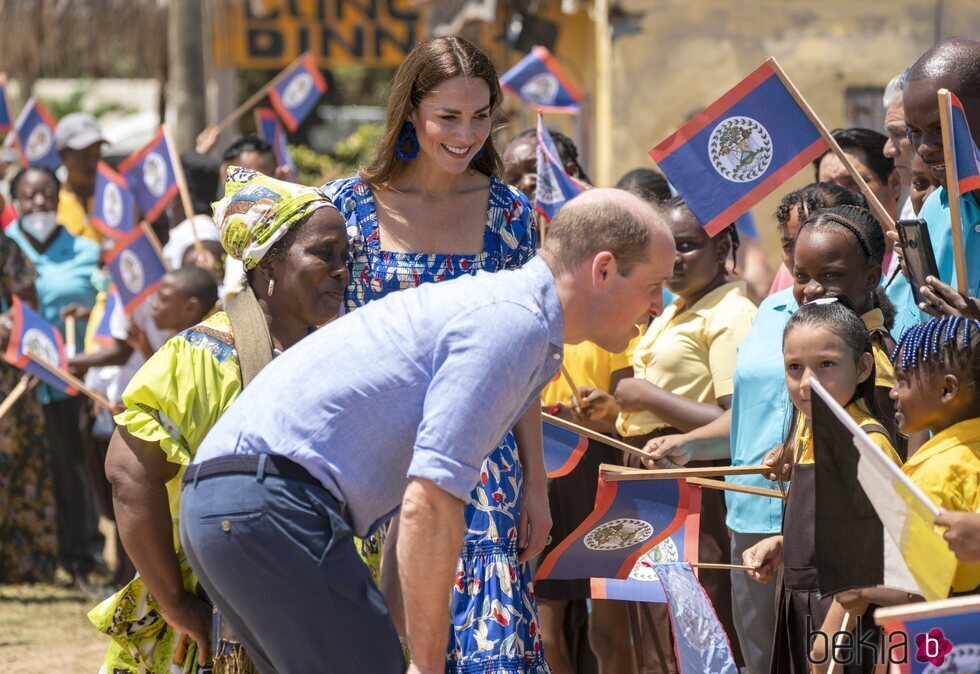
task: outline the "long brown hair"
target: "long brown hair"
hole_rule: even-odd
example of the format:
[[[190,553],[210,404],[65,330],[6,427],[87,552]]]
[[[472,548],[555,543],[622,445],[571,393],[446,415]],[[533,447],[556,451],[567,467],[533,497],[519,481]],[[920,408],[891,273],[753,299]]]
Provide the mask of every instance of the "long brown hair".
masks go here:
[[[360,172],[362,181],[372,187],[385,187],[405,168],[405,161],[397,157],[395,150],[409,114],[429,92],[446,80],[459,76],[483,79],[490,89],[490,119],[494,120],[503,99],[496,70],[488,55],[466,40],[455,36],[428,39],[416,45],[407,56],[395,74],[387,99],[385,130],[378,144],[375,156],[370,164]],[[503,167],[501,158],[493,143],[492,133],[484,142],[482,156],[472,161],[471,166],[485,175],[500,175]]]

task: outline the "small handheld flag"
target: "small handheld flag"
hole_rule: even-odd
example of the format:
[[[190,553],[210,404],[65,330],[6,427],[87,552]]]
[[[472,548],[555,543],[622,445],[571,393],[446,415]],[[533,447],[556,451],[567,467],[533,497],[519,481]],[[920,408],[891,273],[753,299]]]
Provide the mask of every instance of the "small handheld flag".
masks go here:
[[[940,110],[940,121],[943,140],[946,177],[946,188],[949,192],[949,204],[957,291],[966,296],[970,288],[964,247],[960,199],[963,194],[980,188],[980,152],[973,141],[965,113],[961,103],[948,89],[939,89],[938,94]]]
[[[18,297],[14,295],[11,309],[12,323],[8,344],[4,357],[8,363],[23,370],[56,389],[70,395],[79,393],[71,383],[37,363],[42,362],[57,370],[67,370],[68,364],[64,342],[58,329],[21,301]]]
[[[290,131],[295,132],[303,121],[316,107],[323,94],[327,89],[327,84],[312,55],[308,53],[298,59],[281,74],[278,81],[268,93],[271,104]]]
[[[875,610],[875,622],[884,628],[886,635],[883,643],[889,646],[889,660],[895,664],[891,671],[900,674],[920,674],[946,672],[980,672],[980,597],[973,595],[933,602],[923,602],[879,609]],[[907,653],[900,646],[906,643]]]
[[[519,97],[540,112],[545,112],[579,114],[580,110],[581,93],[560,68],[557,61],[547,48],[536,45],[527,55],[500,78],[501,87]]]
[[[135,198],[125,178],[103,162],[99,162],[96,177],[93,212],[91,218],[93,225],[102,233],[113,238],[120,238],[133,230],[136,220],[136,207]]]
[[[951,587],[957,564],[943,537],[936,531],[933,522],[938,513],[937,508],[922,492],[868,436],[820,384],[815,378],[810,378],[811,389],[817,394],[811,399],[815,411],[822,405],[830,412],[820,418],[835,417],[851,436],[860,456],[856,466],[857,479],[872,505],[888,535],[883,537],[881,551],[861,551],[874,556],[873,560],[863,560],[864,574],[880,576],[875,583],[917,593],[930,600],[946,598]],[[821,587],[835,578],[824,580],[821,570]],[[817,465],[824,457],[815,454]],[[855,541],[848,540],[844,550]]]
[[[639,558],[626,579],[598,578],[591,578],[591,598],[659,603],[666,603],[667,599],[656,569],[658,564],[697,563],[699,559],[700,510],[701,488],[689,484],[691,492],[691,501],[686,518],[678,529]]]
[[[664,589],[668,601],[679,674],[698,674],[709,672],[716,674],[738,674],[738,669],[735,664],[728,638],[703,588],[698,581],[690,564],[665,563],[653,565]]]
[[[255,109],[256,126],[259,137],[271,145],[275,154],[277,165],[287,167],[293,179],[298,178],[298,170],[287,145],[286,133],[279,119],[271,109],[263,108]]]
[[[543,447],[545,466],[548,477],[553,479],[567,475],[578,465],[588,446],[588,439],[569,430],[557,426],[544,419],[543,426]]]
[[[157,218],[179,191],[171,159],[172,154],[162,127],[151,141],[143,148],[128,157],[119,164],[119,169],[133,193],[144,219],[151,222]]]
[[[43,105],[32,97],[27,102],[18,117],[14,126],[18,145],[20,149],[24,165],[40,165],[54,170],[61,166],[61,160],[56,147],[54,136],[56,122]]]
[[[10,115],[6,94],[6,78],[0,73],[0,133],[4,133],[9,132],[12,128],[12,119]]]
[[[594,511],[587,519],[543,560],[535,577],[541,579],[625,578],[642,555],[673,534],[684,525],[690,512],[698,512],[699,500],[685,480],[672,480],[607,482],[600,476]]]
[[[712,237],[831,147],[779,75],[773,63],[768,61],[649,152],[651,156]]]
[[[103,313],[101,319],[92,338],[98,343],[105,346],[111,346],[116,342],[111,330],[112,316],[121,303],[115,284],[110,284],[107,290],[103,308]]]
[[[128,315],[157,289],[162,278],[167,272],[162,259],[142,229],[135,229],[119,241],[106,258],[113,281],[117,287],[124,311]]]
[[[552,138],[539,114],[537,122],[537,180],[534,204],[536,210],[549,222],[566,202],[586,190],[586,186],[576,181],[567,174],[561,162]]]

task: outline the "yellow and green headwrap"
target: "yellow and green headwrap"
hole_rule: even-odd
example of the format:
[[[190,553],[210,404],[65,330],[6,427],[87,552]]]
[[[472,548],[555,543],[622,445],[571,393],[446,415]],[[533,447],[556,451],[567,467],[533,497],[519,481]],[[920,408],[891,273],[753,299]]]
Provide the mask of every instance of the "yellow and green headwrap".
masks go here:
[[[321,208],[334,206],[323,193],[314,188],[278,180],[252,170],[236,167],[229,167],[224,198],[213,204],[215,223],[220,233],[222,246],[230,256],[242,262],[246,270],[253,269],[267,252],[295,225],[307,216]]]

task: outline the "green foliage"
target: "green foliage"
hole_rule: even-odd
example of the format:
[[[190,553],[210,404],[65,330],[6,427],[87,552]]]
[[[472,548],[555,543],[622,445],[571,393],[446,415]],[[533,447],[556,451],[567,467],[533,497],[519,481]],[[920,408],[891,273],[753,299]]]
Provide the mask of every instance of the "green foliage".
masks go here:
[[[359,167],[367,163],[373,156],[374,150],[382,132],[382,127],[378,124],[363,124],[352,134],[338,143],[333,156],[319,153],[304,145],[290,145],[289,148],[300,174],[300,182],[309,185],[319,185],[326,181],[340,177],[353,175]]]
[[[90,86],[86,84],[81,84],[64,99],[55,99],[43,98],[41,102],[51,113],[56,120],[62,118],[67,114],[84,111],[89,112],[97,118],[109,113],[130,114],[135,114],[139,110],[131,106],[127,106],[114,101],[104,101],[93,107],[86,106],[84,102],[90,91]]]

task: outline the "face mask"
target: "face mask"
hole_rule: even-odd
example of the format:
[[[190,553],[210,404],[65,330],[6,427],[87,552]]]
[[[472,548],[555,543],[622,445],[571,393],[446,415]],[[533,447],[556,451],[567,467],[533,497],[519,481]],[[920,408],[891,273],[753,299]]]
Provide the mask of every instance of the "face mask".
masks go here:
[[[28,234],[36,240],[41,243],[47,242],[57,226],[57,214],[54,210],[45,212],[35,212],[26,214],[20,217],[19,223],[21,230]]]

